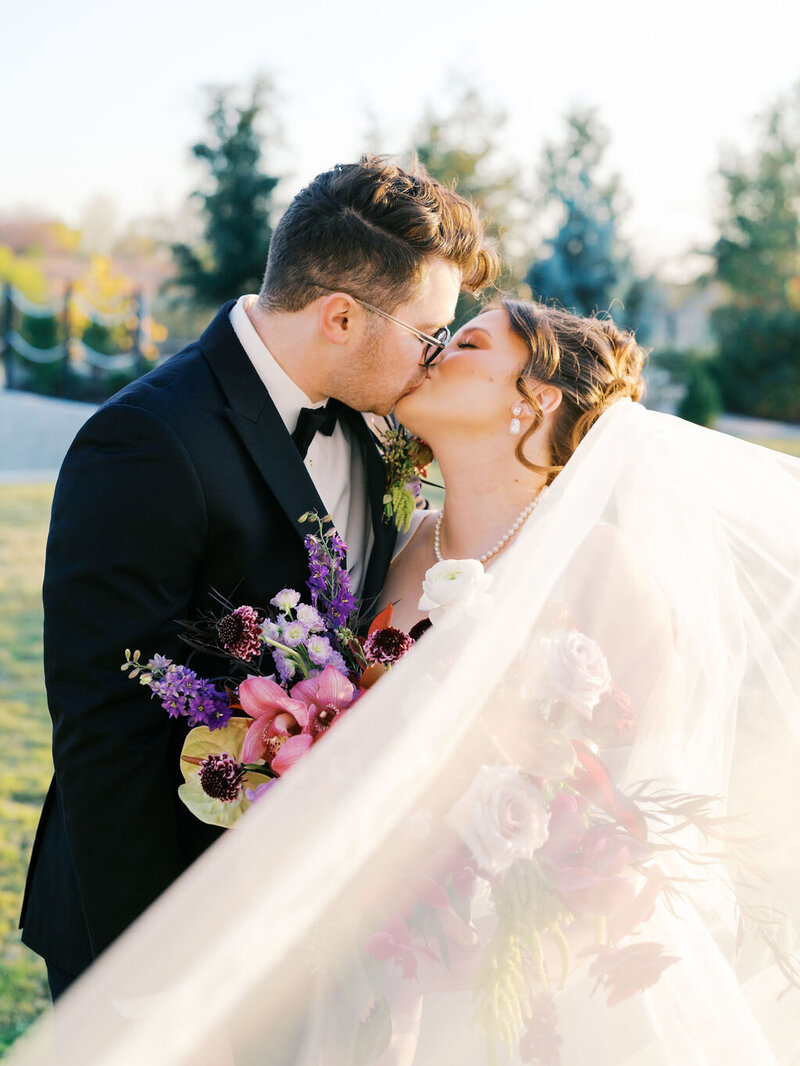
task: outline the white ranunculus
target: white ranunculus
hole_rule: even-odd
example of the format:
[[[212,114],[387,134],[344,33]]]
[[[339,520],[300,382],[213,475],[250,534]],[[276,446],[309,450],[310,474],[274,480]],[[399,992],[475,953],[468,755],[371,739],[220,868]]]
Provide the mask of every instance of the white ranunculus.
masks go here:
[[[546,673],[546,696],[568,704],[574,710],[588,718],[604,693],[609,689],[612,679],[606,658],[596,641],[574,628],[567,631],[558,639],[551,641]]]
[[[543,845],[547,837],[549,815],[539,789],[514,766],[503,764],[481,767],[469,788],[450,810],[446,820],[459,834],[469,848],[480,868],[491,876],[500,873],[518,859],[530,859],[536,850]]]
[[[492,575],[486,573],[482,564],[478,560],[470,559],[463,560],[449,559],[437,563],[427,571],[422,584],[423,594],[418,603],[419,609],[428,613],[433,626],[448,628],[466,614],[476,618],[489,602],[487,591],[493,580]]]

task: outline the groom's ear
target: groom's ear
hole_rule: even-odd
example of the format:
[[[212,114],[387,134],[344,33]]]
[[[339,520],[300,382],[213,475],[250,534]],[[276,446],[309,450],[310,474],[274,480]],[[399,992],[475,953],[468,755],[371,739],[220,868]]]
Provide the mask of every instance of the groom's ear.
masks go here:
[[[319,324],[322,334],[330,343],[342,345],[348,343],[353,333],[353,316],[358,307],[350,296],[345,294],[333,293],[325,298],[319,306]]]

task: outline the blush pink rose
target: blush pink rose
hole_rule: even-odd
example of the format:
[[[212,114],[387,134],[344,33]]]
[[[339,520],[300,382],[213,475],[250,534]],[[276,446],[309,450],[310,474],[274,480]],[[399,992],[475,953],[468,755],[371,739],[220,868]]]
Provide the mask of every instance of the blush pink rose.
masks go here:
[[[448,813],[447,820],[468,846],[480,868],[491,875],[505,871],[516,859],[530,859],[547,838],[548,811],[537,786],[514,766],[500,764],[481,767],[469,788]]]

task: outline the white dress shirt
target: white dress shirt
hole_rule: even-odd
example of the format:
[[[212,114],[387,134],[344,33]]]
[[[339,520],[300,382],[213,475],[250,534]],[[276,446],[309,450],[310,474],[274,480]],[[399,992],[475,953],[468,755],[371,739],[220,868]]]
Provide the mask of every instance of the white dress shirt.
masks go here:
[[[318,493],[338,532],[348,546],[347,561],[352,587],[356,595],[360,591],[370,551],[374,542],[363,458],[358,440],[352,440],[349,428],[340,420],[329,437],[317,432],[310,444],[304,462]],[[253,294],[241,296],[231,311],[229,318],[237,337],[269,394],[288,432],[294,433],[301,409],[320,407],[328,401],[312,402],[276,361],[260,338],[248,316],[247,310],[258,298]]]

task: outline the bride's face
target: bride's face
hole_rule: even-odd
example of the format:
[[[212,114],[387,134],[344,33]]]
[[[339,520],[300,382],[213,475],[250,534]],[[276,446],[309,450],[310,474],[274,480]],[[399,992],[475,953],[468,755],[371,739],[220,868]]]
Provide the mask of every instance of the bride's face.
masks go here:
[[[508,438],[513,406],[522,401],[515,384],[529,359],[526,345],[511,329],[505,309],[492,309],[482,313],[458,330],[419,386],[400,400],[395,407],[396,417],[411,431],[433,445],[444,436],[475,437],[503,434]]]

